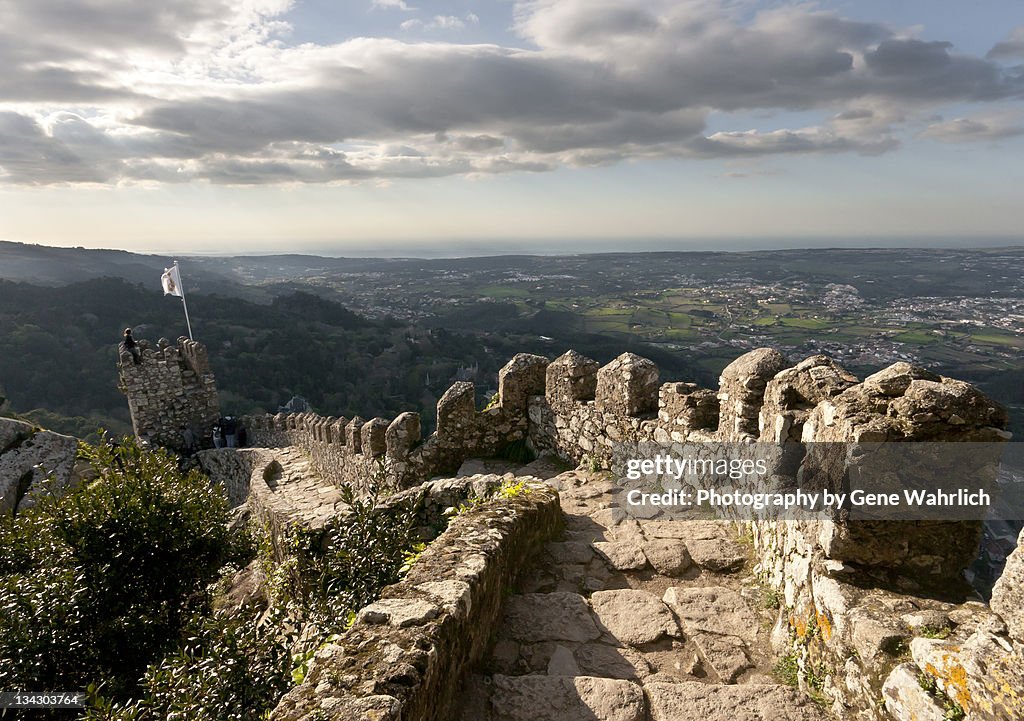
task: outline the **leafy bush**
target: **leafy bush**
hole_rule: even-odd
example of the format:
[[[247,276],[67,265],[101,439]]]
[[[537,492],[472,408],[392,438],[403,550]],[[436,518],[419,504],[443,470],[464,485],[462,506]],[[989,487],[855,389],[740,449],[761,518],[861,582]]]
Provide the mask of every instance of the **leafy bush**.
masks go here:
[[[184,647],[149,668],[143,680],[144,693],[140,701],[116,702],[101,696],[98,689],[92,693],[88,721],[149,721],[159,719],[187,719],[191,721],[260,721],[290,685],[291,658],[289,652],[290,640],[279,630],[285,625],[282,611],[273,609],[266,612],[258,606],[250,606],[233,615],[220,614],[195,620]]]
[[[375,485],[364,498],[357,498],[350,487],[342,488],[342,499],[349,507],[349,514],[332,519],[323,529],[294,529],[288,537],[289,556],[292,560],[289,569],[289,598],[302,609],[302,613],[322,627],[325,634],[337,633],[344,629],[354,611],[376,600],[384,587],[397,582],[422,550],[415,536],[416,511],[410,504],[378,509],[380,490]]]
[[[95,448],[82,446],[82,456],[93,464],[98,479],[59,498],[42,499],[38,505],[0,522],[0,688],[83,688],[88,682],[105,681],[109,693],[120,698],[134,689],[148,664],[176,643],[189,618],[206,604],[205,587],[220,566],[228,547],[227,502],[199,472],[181,473],[174,458],[161,451],[147,452],[128,439],[116,445],[105,440]]]

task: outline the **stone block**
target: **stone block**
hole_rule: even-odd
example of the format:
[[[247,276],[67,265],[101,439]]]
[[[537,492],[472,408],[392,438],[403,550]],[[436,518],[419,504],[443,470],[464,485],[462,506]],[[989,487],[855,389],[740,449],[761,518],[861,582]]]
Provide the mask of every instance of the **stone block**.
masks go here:
[[[443,440],[452,440],[461,438],[474,424],[476,415],[475,398],[475,387],[472,382],[462,381],[454,384],[448,389],[438,402],[437,407],[437,436]]]
[[[570,350],[551,363],[546,369],[545,394],[550,405],[556,407],[579,401],[593,400],[596,392],[598,363],[574,351]]]
[[[602,412],[626,416],[638,416],[655,412],[658,404],[658,368],[653,362],[631,353],[624,353],[598,370],[595,398],[595,408]]]
[[[385,436],[387,455],[393,458],[404,458],[408,453],[421,439],[421,420],[418,413],[406,412],[396,417],[387,428]]]
[[[361,430],[365,422],[359,415],[353,417],[346,427],[345,434],[346,440],[346,444],[352,454],[358,454],[362,452],[362,441]]]
[[[375,457],[379,457],[385,454],[386,450],[386,442],[385,435],[389,424],[385,419],[379,418],[374,418],[364,424],[361,429],[361,445],[362,453]]]
[[[519,353],[498,372],[500,406],[507,411],[519,414],[525,413],[530,395],[531,396],[545,393],[545,376],[549,361],[542,356]]]

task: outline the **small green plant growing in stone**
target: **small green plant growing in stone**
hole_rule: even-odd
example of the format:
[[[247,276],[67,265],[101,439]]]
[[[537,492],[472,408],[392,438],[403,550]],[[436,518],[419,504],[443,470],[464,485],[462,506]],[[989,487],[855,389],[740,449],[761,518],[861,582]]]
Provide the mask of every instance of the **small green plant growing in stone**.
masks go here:
[[[773,673],[780,682],[793,687],[797,687],[799,683],[799,671],[798,654],[793,650],[778,660],[773,668]]]
[[[593,473],[597,473],[603,470],[603,467],[601,461],[597,456],[588,454],[583,457],[580,466]]]
[[[946,639],[951,635],[952,631],[949,626],[936,627],[925,625],[920,628],[918,632],[921,637],[932,639]]]
[[[481,411],[487,411],[493,408],[497,408],[500,403],[500,393],[495,392]]]
[[[513,481],[509,480],[504,482],[495,494],[497,498],[506,499],[512,499],[529,493],[530,491],[525,481]]]
[[[777,610],[782,607],[783,593],[766,581],[761,581],[760,586],[760,598],[762,607],[767,610]]]
[[[965,717],[965,712],[963,708],[946,694],[938,685],[936,678],[926,673],[921,672],[918,677],[918,682],[921,688],[934,697],[942,706],[944,710],[944,721],[962,721]]]
[[[909,645],[906,638],[900,637],[894,637],[884,641],[881,646],[881,650],[890,656],[897,658],[902,658],[910,655],[910,651]]]

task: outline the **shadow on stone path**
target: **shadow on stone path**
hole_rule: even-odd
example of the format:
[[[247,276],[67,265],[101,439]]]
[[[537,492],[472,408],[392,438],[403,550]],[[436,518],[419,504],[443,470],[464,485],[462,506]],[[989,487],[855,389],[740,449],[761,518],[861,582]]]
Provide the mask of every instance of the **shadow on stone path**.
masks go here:
[[[772,615],[761,608],[756,583],[749,570],[748,547],[737,541],[730,524],[711,521],[637,521],[616,507],[610,476],[576,470],[559,474],[547,481],[559,490],[567,528],[562,539],[549,544],[506,601],[500,626],[494,630],[487,658],[465,682],[460,721],[820,721],[831,718],[824,709],[793,688],[779,684],[770,676],[773,662],[768,643]]]

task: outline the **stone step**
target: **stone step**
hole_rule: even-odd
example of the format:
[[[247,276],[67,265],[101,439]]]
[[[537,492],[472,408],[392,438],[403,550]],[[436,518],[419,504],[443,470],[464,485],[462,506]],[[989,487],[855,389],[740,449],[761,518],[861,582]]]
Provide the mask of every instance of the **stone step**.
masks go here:
[[[495,675],[492,679],[492,686],[488,721],[645,721],[644,695],[639,685],[628,681],[584,676],[511,676]]]
[[[824,708],[789,686],[777,685],[716,685],[697,682],[665,683],[654,682],[643,685],[649,706],[651,721],[758,721],[827,721],[831,718]]]

